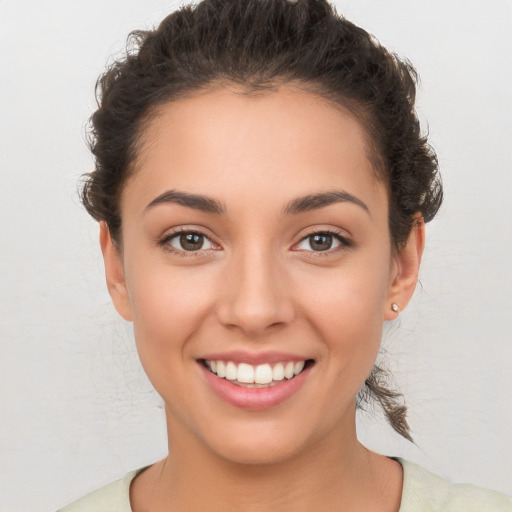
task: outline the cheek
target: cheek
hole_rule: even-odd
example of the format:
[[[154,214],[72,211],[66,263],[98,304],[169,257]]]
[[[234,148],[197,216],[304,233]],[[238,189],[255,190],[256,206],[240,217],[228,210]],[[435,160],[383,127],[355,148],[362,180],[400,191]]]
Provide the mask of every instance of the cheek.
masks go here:
[[[139,279],[129,284],[130,301],[133,309],[134,323],[144,324],[148,328],[179,320],[181,331],[185,328],[188,319],[192,319],[203,311],[205,305],[210,302],[211,294],[205,283],[200,280],[199,275],[191,279],[186,275],[167,269],[167,272],[153,273],[144,279]]]
[[[134,332],[140,359],[149,376],[157,368],[165,366],[165,362],[183,360],[187,359],[188,342],[209,313],[215,300],[214,288],[210,273],[200,268],[178,268],[166,265],[150,265],[151,271],[140,272],[141,264],[134,264],[132,272],[127,272],[127,282],[133,318]]]
[[[354,362],[354,367],[366,360],[365,366],[372,365],[377,353],[381,338],[388,290],[388,261],[376,259],[372,261],[361,261],[343,268],[329,269],[322,274],[317,272],[315,278],[309,282],[315,282],[314,286],[302,286],[300,292],[303,314],[319,334],[328,349],[329,357],[338,358],[343,362],[339,365],[340,371],[346,371],[346,366]],[[303,282],[309,281],[306,277]]]

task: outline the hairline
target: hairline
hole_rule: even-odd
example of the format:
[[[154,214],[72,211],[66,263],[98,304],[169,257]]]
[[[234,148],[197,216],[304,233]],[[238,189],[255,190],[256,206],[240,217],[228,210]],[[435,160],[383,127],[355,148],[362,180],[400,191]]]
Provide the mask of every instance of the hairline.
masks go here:
[[[229,76],[220,75],[215,78],[196,87],[184,89],[173,94],[163,94],[161,98],[151,103],[141,115],[137,123],[134,140],[130,148],[132,156],[127,166],[124,178],[118,185],[116,202],[118,207],[119,229],[116,235],[119,247],[122,248],[122,221],[120,207],[123,193],[131,179],[135,176],[142,163],[141,154],[153,143],[146,136],[154,122],[163,112],[165,106],[177,102],[182,99],[190,99],[224,89],[243,96],[254,96],[271,92],[278,92],[281,86],[288,85],[318,97],[322,101],[343,114],[348,116],[361,127],[363,134],[363,141],[366,157],[369,162],[374,179],[385,186],[389,206],[391,201],[391,188],[385,175],[385,168],[383,159],[378,149],[377,136],[372,129],[371,114],[367,112],[362,102],[355,99],[350,99],[340,93],[328,89],[323,83],[318,80],[297,79],[286,75],[279,75],[269,80],[256,77],[250,77],[243,81],[235,79]]]

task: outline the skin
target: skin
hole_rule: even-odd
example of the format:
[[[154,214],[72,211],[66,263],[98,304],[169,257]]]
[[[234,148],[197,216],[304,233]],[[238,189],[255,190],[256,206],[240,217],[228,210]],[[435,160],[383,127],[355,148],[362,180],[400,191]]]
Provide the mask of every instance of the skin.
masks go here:
[[[132,483],[130,494],[133,512],[171,510],[295,510],[399,510],[402,483],[401,466],[395,461],[366,450],[357,440],[355,426],[355,397],[376,360],[384,321],[395,319],[392,302],[404,309],[413,294],[425,238],[423,222],[413,229],[405,247],[396,252],[388,230],[388,199],[384,184],[377,180],[368,156],[364,130],[354,117],[309,93],[287,84],[272,92],[241,96],[235,86],[218,88],[164,105],[147,127],[132,177],[127,182],[121,196],[122,248],[115,247],[104,222],[100,228],[107,283],[114,305],[123,318],[133,323],[138,352],[147,375],[165,403],[170,455],[142,473]],[[281,405],[259,411],[247,411],[224,402],[208,387],[197,361],[206,353],[243,350],[255,353],[273,349],[315,360],[303,386]],[[345,201],[300,213],[282,213],[285,206],[298,197],[334,190],[348,192],[367,206]],[[169,202],[147,206],[167,190],[206,195],[223,204],[225,213],[212,213]],[[207,236],[203,251],[183,251],[178,238],[168,239],[175,229],[199,230]],[[349,241],[322,252],[312,250],[309,234],[334,230]]]

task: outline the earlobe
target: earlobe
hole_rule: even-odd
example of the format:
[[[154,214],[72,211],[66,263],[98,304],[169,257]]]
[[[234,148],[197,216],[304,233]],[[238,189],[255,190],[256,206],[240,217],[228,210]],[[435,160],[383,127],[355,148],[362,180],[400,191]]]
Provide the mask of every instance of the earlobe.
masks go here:
[[[125,280],[122,258],[119,250],[113,242],[109,229],[105,221],[100,221],[100,244],[104,261],[107,287],[113,303],[118,312],[125,320],[130,321],[132,320],[131,310],[128,293]]]
[[[414,218],[414,222],[413,227],[406,243],[394,256],[396,275],[390,285],[388,300],[385,313],[385,320],[391,320],[397,317],[401,311],[406,307],[414,293],[418,279],[419,269],[425,242],[425,225],[421,215],[417,214]]]

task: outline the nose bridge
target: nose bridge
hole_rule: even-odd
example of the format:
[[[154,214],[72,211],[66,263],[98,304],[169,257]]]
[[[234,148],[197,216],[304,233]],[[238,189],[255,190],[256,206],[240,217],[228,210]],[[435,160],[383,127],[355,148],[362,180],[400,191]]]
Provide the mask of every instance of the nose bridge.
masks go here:
[[[272,326],[283,325],[289,322],[294,317],[292,302],[287,292],[286,277],[279,259],[268,247],[253,247],[241,249],[232,255],[232,260],[226,269],[224,299],[219,307],[219,318],[224,325],[237,326],[251,336],[259,335]]]

